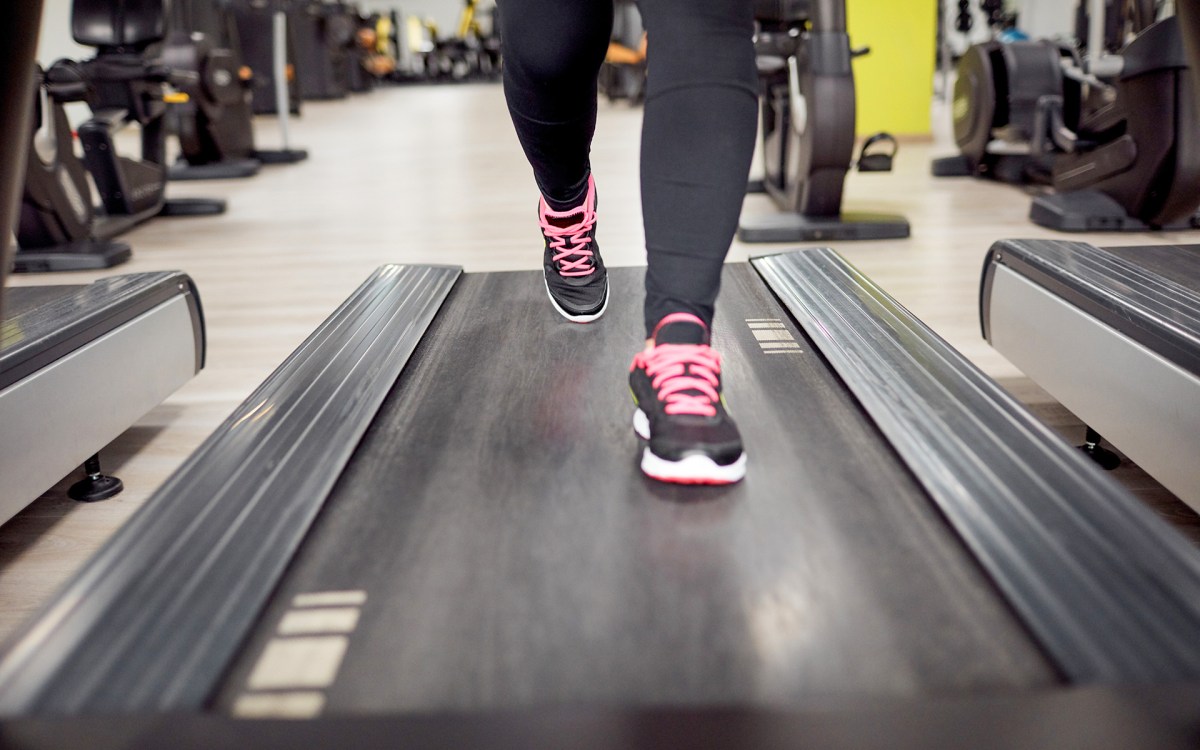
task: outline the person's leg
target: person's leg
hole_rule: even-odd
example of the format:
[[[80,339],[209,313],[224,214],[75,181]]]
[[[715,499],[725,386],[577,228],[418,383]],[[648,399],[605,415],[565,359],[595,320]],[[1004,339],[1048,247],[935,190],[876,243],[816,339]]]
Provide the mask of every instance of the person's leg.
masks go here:
[[[756,136],[758,83],[753,44],[753,10],[751,0],[640,0],[648,40],[648,77],[641,151],[642,200],[648,257],[645,309],[646,334],[651,337],[658,322],[673,312],[689,312],[711,326],[722,266],[737,227]]]
[[[611,33],[613,13],[612,0],[499,0],[498,7],[504,50],[504,91],[515,129],[541,190],[553,209],[561,211],[576,206],[586,188],[589,167],[589,153],[597,115],[597,76],[607,49]]]
[[[752,38],[753,16],[750,0],[640,0],[648,39],[648,82],[641,151],[642,198],[648,257],[645,309],[647,348],[635,357],[629,380],[638,406],[634,422],[635,431],[647,441],[640,466],[648,476],[669,482],[719,484],[739,481],[745,475],[746,459],[739,430],[726,411],[722,396],[721,359],[708,345],[722,266],[737,225],[755,140],[758,85]]]
[[[571,321],[585,323],[601,317],[608,304],[607,274],[595,240],[596,222],[596,191],[590,172],[589,153],[597,115],[597,76],[609,43],[613,16],[612,0],[502,0],[498,6],[504,50],[504,90],[514,126],[542,194],[537,213],[544,240],[544,276],[547,293],[556,310]]]

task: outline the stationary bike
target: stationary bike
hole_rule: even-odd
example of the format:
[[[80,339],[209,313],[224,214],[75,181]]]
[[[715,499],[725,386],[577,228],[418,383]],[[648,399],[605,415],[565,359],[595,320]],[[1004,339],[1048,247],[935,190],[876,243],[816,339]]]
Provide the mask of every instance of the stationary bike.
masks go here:
[[[132,255],[129,245],[98,236],[105,229],[97,225],[97,212],[93,205],[85,167],[74,151],[74,141],[63,103],[82,99],[81,83],[49,83],[40,69],[36,73],[34,127],[28,142],[25,179],[16,234],[19,248],[15,261],[15,270],[28,272],[96,269],[112,267],[126,261]],[[109,226],[114,233],[120,228]]]
[[[759,30],[755,40],[762,90],[761,111],[765,176],[761,184],[751,183],[748,190],[766,192],[780,208],[782,213],[743,221],[737,236],[745,242],[775,242],[906,238],[910,231],[906,218],[892,215],[842,212],[844,178],[853,160],[855,129],[855,91],[851,60],[857,53],[850,50],[844,0],[757,0],[755,12]],[[890,171],[897,142],[883,132],[867,139],[857,163],[859,171]]]
[[[17,271],[48,271],[108,267],[120,256],[76,240],[107,240],[154,216],[189,216],[221,214],[225,209],[224,201],[202,199],[166,200],[165,123],[168,94],[167,84],[180,82],[180,75],[151,56],[165,33],[165,0],[144,0],[135,8],[102,0],[75,0],[72,13],[73,36],[78,43],[99,48],[95,58],[82,62],[60,60],[45,72],[52,110],[72,101],[86,101],[94,115],[77,129],[83,148],[83,163],[96,185],[102,205],[90,211],[91,197],[76,168],[67,166],[74,157],[65,116],[56,111],[50,114],[56,132],[55,167],[47,167],[45,158],[30,162],[26,188],[16,266]],[[142,152],[139,160],[119,155],[115,146],[115,134],[133,121],[140,125]],[[62,236],[63,244],[50,244]],[[62,195],[48,197],[57,189]]]
[[[212,13],[196,13],[195,3],[188,0],[174,0],[171,13],[171,29],[163,49],[162,62],[174,70],[189,73],[180,88],[187,96],[187,101],[171,108],[168,118],[181,146],[181,159],[168,170],[171,180],[225,179],[249,177],[257,173],[262,163],[256,157],[252,120],[250,70],[243,65],[237,52],[219,37],[220,29],[205,26],[231,23],[226,11],[212,19]],[[233,35],[227,32],[223,36],[230,39]],[[209,11],[222,11],[217,6]]]

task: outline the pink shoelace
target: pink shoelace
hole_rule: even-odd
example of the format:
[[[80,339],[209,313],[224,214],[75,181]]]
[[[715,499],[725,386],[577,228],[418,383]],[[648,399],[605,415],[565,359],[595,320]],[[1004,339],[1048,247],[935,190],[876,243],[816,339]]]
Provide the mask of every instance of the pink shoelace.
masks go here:
[[[594,240],[589,235],[596,223],[594,182],[589,175],[588,188],[585,201],[581,207],[562,212],[556,212],[550,209],[543,197],[539,206],[539,221],[542,232],[548,239],[549,246],[555,253],[552,257],[552,261],[556,266],[560,275],[568,277],[581,277],[591,275],[596,269],[592,262],[593,250],[589,247]],[[565,219],[580,215],[579,222],[566,227],[559,227],[550,222],[550,219]]]
[[[665,412],[674,415],[687,414],[711,417],[717,414],[715,404],[720,398],[718,391],[721,359],[719,354],[706,345],[682,344],[659,344],[649,351],[639,353],[635,358],[634,366],[645,368],[659,399],[666,403]]]

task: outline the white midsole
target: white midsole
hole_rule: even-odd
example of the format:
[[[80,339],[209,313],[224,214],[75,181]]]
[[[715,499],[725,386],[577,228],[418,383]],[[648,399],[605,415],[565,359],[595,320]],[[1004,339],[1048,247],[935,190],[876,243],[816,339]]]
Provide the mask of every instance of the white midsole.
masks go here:
[[[718,465],[709,457],[697,454],[687,456],[678,461],[671,461],[655,455],[648,446],[644,449],[641,465],[643,472],[658,479],[691,480],[706,480],[732,483],[741,480],[746,472],[746,456],[744,451],[735,462],[725,466]],[[644,411],[638,408],[633,415],[633,427],[636,434],[642,439],[648,441],[650,437],[649,420]]]
[[[744,451],[735,462],[725,466],[720,466],[706,456],[695,454],[687,456],[678,461],[669,461],[656,456],[647,445],[644,450],[640,467],[644,473],[656,479],[681,481],[694,480],[704,480],[710,482],[732,483],[742,479],[746,472],[746,456]]]
[[[562,308],[554,298],[550,291],[547,280],[543,277],[544,285],[548,296],[555,310],[570,321],[578,323],[586,323],[595,321],[603,315],[607,308],[609,302],[610,292],[610,286],[606,283],[604,303],[598,312],[586,315],[576,315],[569,313]]]

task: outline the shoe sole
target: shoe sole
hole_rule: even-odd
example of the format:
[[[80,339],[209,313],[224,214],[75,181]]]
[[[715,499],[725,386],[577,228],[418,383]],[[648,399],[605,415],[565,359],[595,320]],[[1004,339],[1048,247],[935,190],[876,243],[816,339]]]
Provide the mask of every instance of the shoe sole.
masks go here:
[[[548,296],[555,310],[571,322],[580,323],[589,323],[595,321],[603,315],[607,308],[609,302],[610,292],[610,288],[606,282],[605,294],[604,301],[601,307],[597,312],[582,315],[570,313],[560,306],[551,292],[547,281],[544,276],[544,286]]]
[[[723,466],[718,464],[707,456],[696,454],[687,456],[677,461],[672,461],[656,456],[647,445],[643,451],[641,466],[643,473],[656,480],[670,483],[696,485],[720,485],[736,483],[745,477],[747,458],[744,452],[733,463]],[[649,421],[642,409],[637,409],[634,414],[633,425],[636,434],[644,440],[649,440]]]

